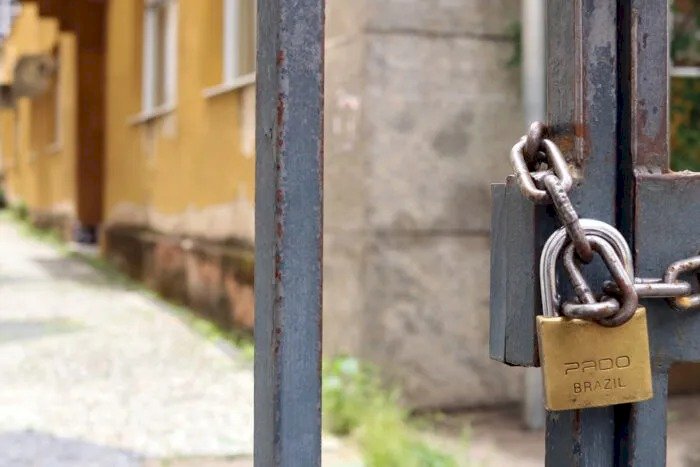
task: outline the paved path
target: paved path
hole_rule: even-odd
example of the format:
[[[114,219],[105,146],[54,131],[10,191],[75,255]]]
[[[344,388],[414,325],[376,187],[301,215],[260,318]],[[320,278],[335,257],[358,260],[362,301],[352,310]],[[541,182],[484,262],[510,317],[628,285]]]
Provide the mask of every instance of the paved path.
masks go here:
[[[69,258],[51,246],[20,235],[15,225],[0,219],[0,467],[247,467],[252,465],[253,387],[252,363],[235,348],[211,340],[193,330],[172,307],[135,288],[113,280],[79,260]],[[461,465],[498,467],[543,465],[543,432],[521,432],[518,411],[511,409],[446,417],[444,425],[426,435],[428,439],[455,455]],[[700,396],[673,399],[670,404],[669,466],[684,466],[687,454],[699,452]],[[324,452],[324,467],[360,467],[355,451],[331,441]],[[465,426],[472,426],[469,447],[460,436]]]
[[[253,415],[253,386],[252,363],[236,349],[216,343],[191,329],[170,306],[137,289],[115,282],[80,260],[72,259],[49,245],[22,236],[14,224],[0,220],[0,466],[124,466],[159,465],[154,459],[188,459],[171,465],[251,465]]]
[[[21,236],[14,225],[5,221],[0,224],[0,393],[0,465],[29,465],[33,454],[43,452],[49,455],[86,456],[84,465],[139,465],[138,458],[151,458],[246,455],[252,453],[252,363],[234,350],[228,354],[214,343],[190,329],[168,306],[139,291],[117,284],[81,261],[68,258],[50,246]],[[17,449],[6,451],[4,445],[16,445]],[[45,465],[61,465],[56,461]]]

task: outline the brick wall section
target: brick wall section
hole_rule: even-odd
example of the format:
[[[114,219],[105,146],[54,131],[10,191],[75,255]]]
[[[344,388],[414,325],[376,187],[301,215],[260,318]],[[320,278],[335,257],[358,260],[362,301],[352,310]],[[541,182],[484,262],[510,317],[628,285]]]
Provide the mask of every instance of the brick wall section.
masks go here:
[[[252,330],[254,317],[253,268],[254,254],[252,246],[236,245],[193,238],[180,238],[131,227],[111,227],[104,232],[104,253],[107,259],[132,278],[140,281],[170,300],[190,306],[208,318],[229,329]]]

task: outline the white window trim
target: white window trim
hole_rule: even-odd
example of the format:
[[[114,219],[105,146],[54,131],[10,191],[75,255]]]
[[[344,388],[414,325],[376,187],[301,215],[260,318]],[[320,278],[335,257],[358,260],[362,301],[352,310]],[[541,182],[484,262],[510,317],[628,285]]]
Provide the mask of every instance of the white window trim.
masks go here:
[[[202,92],[203,97],[207,98],[211,98],[234,91],[241,88],[254,84],[256,80],[256,73],[254,72],[239,77],[228,82],[221,83],[221,84],[205,88]]]
[[[241,22],[241,0],[223,0],[223,61],[222,59],[223,82],[217,85],[206,88],[202,91],[203,97],[210,98],[218,96],[241,88],[255,83],[255,72],[240,75],[241,48],[244,44],[241,43],[239,29]]]
[[[145,123],[174,111],[177,105],[178,67],[178,29],[179,7],[177,0],[144,0],[143,31],[142,83],[141,98],[141,112],[128,120],[132,124]],[[155,88],[159,84],[155,82],[157,74],[155,57],[157,52],[157,8],[166,8],[166,19],[164,27],[165,45],[163,79],[163,85],[165,96],[165,103],[156,106]]]

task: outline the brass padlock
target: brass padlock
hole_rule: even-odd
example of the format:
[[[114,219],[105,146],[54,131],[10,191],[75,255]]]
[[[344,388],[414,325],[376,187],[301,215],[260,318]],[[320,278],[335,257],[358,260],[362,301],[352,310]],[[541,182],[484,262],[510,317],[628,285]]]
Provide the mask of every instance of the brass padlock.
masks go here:
[[[549,410],[563,410],[580,409],[649,400],[653,395],[646,314],[645,308],[636,308],[636,292],[631,303],[635,308],[632,318],[624,324],[610,327],[601,325],[591,320],[575,319],[559,316],[557,311],[555,274],[556,262],[565,242],[566,233],[559,230],[548,241],[543,250],[540,267],[540,275],[543,305],[543,315],[537,317],[537,325],[540,356],[545,388],[545,407]],[[618,279],[626,279],[633,291],[631,275],[632,267],[631,253],[621,234],[611,226],[601,223],[596,224],[596,229],[586,228],[586,223],[582,224],[594,248],[603,258],[614,276],[617,270]]]

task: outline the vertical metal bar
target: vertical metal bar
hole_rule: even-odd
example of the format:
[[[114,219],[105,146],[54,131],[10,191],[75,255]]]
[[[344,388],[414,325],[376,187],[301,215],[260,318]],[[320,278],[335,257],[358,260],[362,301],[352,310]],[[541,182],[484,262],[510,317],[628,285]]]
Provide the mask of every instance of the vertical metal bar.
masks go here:
[[[621,224],[635,252],[643,252],[645,258],[637,258],[637,269],[648,267],[650,253],[645,243],[649,235],[643,218],[635,218],[646,213],[646,222],[658,222],[658,215],[646,211],[639,198],[636,174],[666,173],[669,165],[668,128],[668,0],[621,0],[619,9],[621,29],[620,52],[622,59],[620,84],[622,88],[620,139],[621,143],[620,189],[621,199]],[[654,400],[616,409],[618,451],[620,464],[634,466],[666,464],[666,407],[668,371],[669,362],[660,363],[657,350],[652,345],[652,359],[655,363],[654,374]],[[650,334],[664,349],[672,347],[671,339],[665,338],[655,339],[662,326],[655,318],[669,313],[664,303],[653,303],[651,307]],[[678,235],[677,230],[664,223],[663,228]],[[656,191],[656,195],[663,206],[662,191]],[[684,212],[692,218],[691,212],[687,208]],[[653,312],[660,308],[660,315]],[[636,229],[641,237],[637,239]]]
[[[531,122],[544,120],[546,112],[546,94],[545,90],[546,82],[545,72],[546,68],[546,15],[545,0],[524,0],[522,6],[522,91],[524,104],[525,126]],[[543,386],[541,370],[537,368],[525,369],[524,381],[523,420],[526,427],[530,429],[542,429],[545,424],[545,411],[543,405]]]
[[[554,139],[565,153],[569,162],[577,168],[580,179],[572,193],[572,200],[582,217],[594,217],[609,223],[615,223],[617,159],[617,105],[618,101],[617,78],[617,2],[613,0],[548,0],[548,110],[549,124]],[[614,412],[612,408],[602,408],[548,414],[547,433],[546,466],[612,466],[615,458],[614,429]]]
[[[324,0],[267,0],[258,3],[257,118],[256,141],[256,260],[255,283],[256,312],[255,335],[255,465],[260,467],[279,466],[320,466],[321,435],[320,392],[321,341],[322,237]]]
[[[661,466],[666,464],[667,399],[668,395],[668,367],[653,368],[653,386],[654,396],[652,400],[630,405],[626,405],[616,408],[618,412],[616,419],[617,426],[616,433],[616,439],[620,444],[618,450],[618,465],[634,467],[653,466]]]

